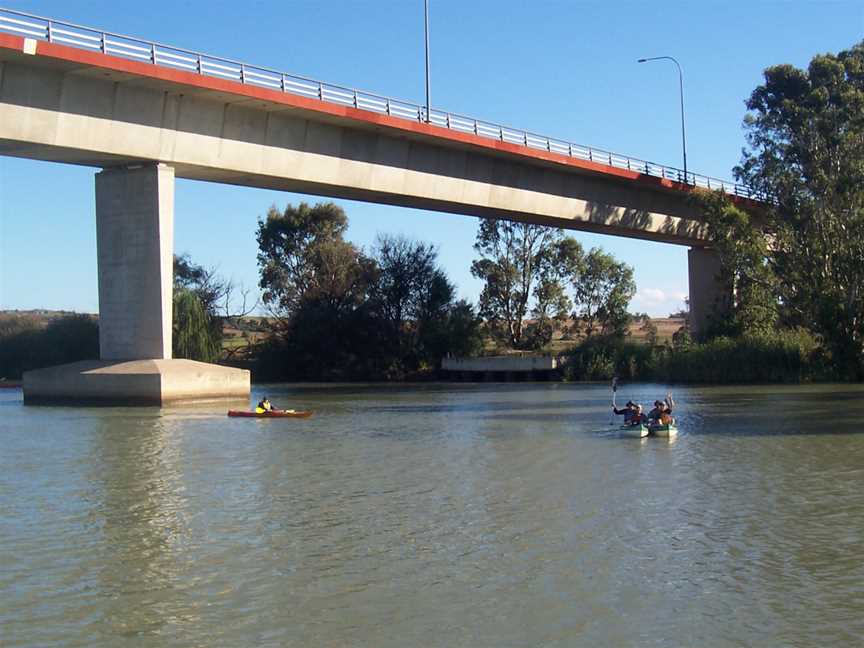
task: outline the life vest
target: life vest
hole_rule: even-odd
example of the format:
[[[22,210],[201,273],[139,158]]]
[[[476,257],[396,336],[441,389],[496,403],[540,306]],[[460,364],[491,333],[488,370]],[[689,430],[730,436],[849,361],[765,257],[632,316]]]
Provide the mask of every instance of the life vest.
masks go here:
[[[659,420],[660,424],[665,425],[669,425],[673,423],[673,419],[670,414],[669,414],[665,412],[660,415]]]

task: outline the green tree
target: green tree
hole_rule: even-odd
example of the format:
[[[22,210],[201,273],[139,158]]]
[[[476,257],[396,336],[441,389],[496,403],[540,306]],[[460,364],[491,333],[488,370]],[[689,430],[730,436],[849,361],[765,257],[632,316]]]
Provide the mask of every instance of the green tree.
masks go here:
[[[199,296],[191,290],[184,288],[178,288],[174,290],[173,303],[173,320],[172,351],[173,357],[197,360],[205,362],[214,362],[219,358],[221,337],[217,338],[213,333],[213,319]]]
[[[279,318],[271,328],[272,338],[259,348],[258,373],[270,379],[337,380],[379,377],[381,362],[375,351],[385,348],[368,304],[369,292],[377,280],[377,265],[360,250],[342,238],[349,222],[342,208],[332,203],[321,203],[311,206],[302,202],[297,208],[289,204],[282,213],[271,206],[266,219],[258,223],[258,243],[259,285],[263,292],[263,301]]]
[[[331,202],[312,206],[287,207],[282,214],[273,207],[258,228],[260,285],[265,292],[264,299],[281,318],[271,340],[263,346],[258,374],[271,378],[330,380],[351,379],[393,379],[434,367],[444,354],[474,349],[480,326],[469,306],[454,302],[455,288],[436,264],[437,250],[431,245],[394,236],[380,235],[369,257],[342,238],[347,226],[347,215]]]
[[[598,332],[604,335],[624,336],[630,319],[627,308],[636,290],[632,268],[625,263],[616,261],[614,257],[598,248],[592,248],[579,265],[577,272],[571,276],[575,308],[573,318],[578,321],[585,335],[589,337]]]
[[[408,371],[434,367],[447,353],[462,355],[476,352],[478,348],[479,324],[470,305],[464,302],[455,303],[456,288],[437,264],[437,251],[434,246],[399,236],[380,235],[377,240],[373,255],[378,270],[375,282],[371,288],[371,307],[380,319],[380,329],[389,341],[381,353],[393,352],[390,373],[394,375]]]
[[[694,194],[693,199],[706,220],[709,238],[720,259],[722,277],[717,278],[726,288],[727,300],[715,305],[714,313],[710,316],[708,330],[703,337],[707,339],[721,335],[736,337],[747,334],[767,333],[778,325],[780,303],[777,298],[777,281],[771,261],[768,246],[770,238],[760,226],[759,213],[752,214],[733,203],[726,194],[719,192],[700,192]]]
[[[173,259],[173,272],[174,290],[185,289],[194,293],[202,303],[205,309],[214,316],[219,312],[222,302],[230,291],[229,283],[218,277],[215,271],[193,263],[189,254],[175,255]]]
[[[544,226],[493,219],[481,219],[474,247],[481,257],[472,263],[471,273],[485,282],[480,298],[480,315],[488,322],[491,332],[513,348],[524,348],[531,341],[524,338],[525,318],[529,311],[529,301],[533,296],[535,303],[534,312],[539,318],[549,321],[559,314],[560,304],[566,304],[563,293],[554,286],[560,279],[559,271],[564,237],[561,230]]]
[[[197,360],[205,362],[214,362],[219,358],[223,337],[223,324],[228,315],[228,303],[232,289],[231,283],[218,276],[215,271],[193,263],[188,254],[174,255],[173,318],[172,353],[173,357]],[[195,331],[187,328],[195,326]]]
[[[849,375],[864,379],[864,209],[864,41],[845,52],[815,56],[806,71],[790,65],[777,65],[764,71],[765,82],[754,90],[748,101],[745,122],[748,147],[736,172],[738,179],[769,196],[768,224],[772,233],[771,253],[783,305],[798,322],[810,327],[822,337],[833,352],[835,363],[842,363]]]
[[[482,320],[476,312],[472,304],[465,300],[459,300],[448,309],[446,320],[439,331],[443,329],[443,333],[440,333],[440,341],[434,348],[435,357],[441,358],[447,355],[466,357],[479,355],[483,348],[483,337],[481,329]]]
[[[436,266],[437,250],[431,245],[413,241],[401,236],[378,235],[373,253],[379,272],[372,290],[372,298],[395,348],[401,357],[415,349],[426,321],[434,320],[452,301],[455,290],[446,277]]]
[[[282,213],[274,205],[269,209],[266,218],[258,222],[257,240],[259,246],[258,261],[260,276],[259,286],[263,291],[263,302],[280,315],[288,318],[296,311],[304,298],[325,295],[340,299],[352,289],[359,288],[364,261],[359,251],[344,240],[343,235],[347,228],[348,221],[343,209],[334,203],[321,203],[311,206],[304,202],[295,207],[289,204]]]
[[[567,293],[564,278],[576,275],[582,271],[584,263],[584,252],[580,243],[571,237],[563,237],[556,242],[548,254],[549,262],[543,264],[539,279],[533,293],[535,300],[531,313],[533,320],[525,332],[526,341],[524,347],[534,349],[541,349],[550,343],[556,330],[565,329],[573,303]]]
[[[46,320],[30,315],[4,314],[0,316],[0,377],[20,378],[24,371],[99,357],[98,321],[90,315],[73,314]]]

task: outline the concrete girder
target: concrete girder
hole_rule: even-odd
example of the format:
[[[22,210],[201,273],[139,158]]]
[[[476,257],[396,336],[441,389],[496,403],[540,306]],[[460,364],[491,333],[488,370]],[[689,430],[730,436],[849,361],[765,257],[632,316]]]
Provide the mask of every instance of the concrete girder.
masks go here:
[[[171,165],[178,177],[238,184],[487,217],[498,218],[701,247],[706,231],[686,192],[667,190],[554,162],[426,136],[249,99],[116,74],[101,78],[90,70],[45,67],[26,60],[3,61],[3,82],[0,88],[0,154],[89,165],[124,164],[158,161]]]

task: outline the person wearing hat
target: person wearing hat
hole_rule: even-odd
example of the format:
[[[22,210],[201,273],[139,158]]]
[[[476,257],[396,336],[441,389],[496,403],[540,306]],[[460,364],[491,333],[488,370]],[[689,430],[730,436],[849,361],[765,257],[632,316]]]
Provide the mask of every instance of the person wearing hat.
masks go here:
[[[654,408],[649,412],[648,417],[652,424],[669,425],[673,420],[671,414],[674,403],[670,392],[663,401],[657,400],[654,403]]]
[[[613,406],[613,411],[615,415],[624,415],[624,425],[629,425],[634,424],[633,420],[636,415],[637,405],[631,401],[627,401],[625,407],[619,410]]]

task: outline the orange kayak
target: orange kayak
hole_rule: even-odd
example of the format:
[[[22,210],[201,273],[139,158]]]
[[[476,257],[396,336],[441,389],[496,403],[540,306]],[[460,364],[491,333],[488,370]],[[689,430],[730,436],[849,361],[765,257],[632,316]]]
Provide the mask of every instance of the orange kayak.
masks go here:
[[[308,418],[314,413],[310,410],[303,411],[295,410],[276,410],[260,413],[253,411],[241,411],[231,410],[226,414],[230,417],[274,418]]]

